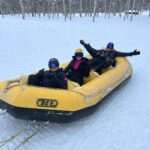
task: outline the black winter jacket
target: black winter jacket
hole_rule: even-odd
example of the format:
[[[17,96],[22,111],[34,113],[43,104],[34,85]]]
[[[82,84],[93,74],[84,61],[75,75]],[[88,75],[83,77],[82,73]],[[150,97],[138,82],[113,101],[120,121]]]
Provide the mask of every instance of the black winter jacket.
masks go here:
[[[132,53],[131,52],[127,53],[129,52],[121,52],[114,50],[110,51],[108,51],[108,57],[114,59],[116,57],[123,57],[132,56]],[[90,44],[86,44],[85,42],[84,46],[89,53],[93,58],[97,56],[97,53],[101,50],[97,50],[91,47]]]
[[[73,69],[75,68],[73,67],[76,60],[76,59],[73,55],[73,59],[64,70],[64,71],[67,75],[68,78],[73,81],[78,82],[81,86],[83,83],[83,79],[84,77],[88,77],[90,73],[90,68],[89,61],[88,59],[83,57],[82,61],[83,59],[83,61],[79,66],[77,69]]]
[[[93,57],[90,61],[91,68],[95,69],[97,71],[95,72],[101,73],[101,70],[105,68],[110,66],[112,63],[113,62],[109,60],[107,55],[107,57],[102,57],[99,55],[97,54],[101,51],[99,50],[97,50],[91,47],[90,44],[86,44],[85,42],[84,46],[91,56]]]
[[[54,72],[55,71],[48,70],[50,71],[46,71],[39,73],[40,78],[44,78],[42,80],[42,86],[46,87],[57,88],[67,89],[67,83],[66,76],[62,69],[63,68],[59,68],[58,70]]]

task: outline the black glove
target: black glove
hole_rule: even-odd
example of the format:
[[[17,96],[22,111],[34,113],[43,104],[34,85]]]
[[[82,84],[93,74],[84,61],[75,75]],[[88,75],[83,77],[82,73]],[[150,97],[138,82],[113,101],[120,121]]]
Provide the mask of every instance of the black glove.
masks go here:
[[[39,70],[38,75],[43,75],[44,71],[44,67],[43,69]]]
[[[80,40],[80,42],[82,45],[86,45],[85,44],[84,40]]]
[[[44,73],[44,69],[43,69],[39,70],[39,72],[37,73],[37,77],[40,79],[43,79]]]
[[[113,59],[112,66],[115,67],[117,62],[114,60]]]
[[[140,51],[134,50],[135,51],[131,52],[131,56],[134,55],[140,55]]]

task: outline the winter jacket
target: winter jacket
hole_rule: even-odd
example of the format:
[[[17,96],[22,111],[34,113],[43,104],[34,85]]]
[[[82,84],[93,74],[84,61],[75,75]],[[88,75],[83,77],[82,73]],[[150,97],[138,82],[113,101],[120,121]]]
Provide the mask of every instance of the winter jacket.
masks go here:
[[[97,71],[95,72],[101,73],[101,70],[108,67],[112,64],[112,60],[110,60],[108,56],[104,57],[102,57],[99,55],[98,55],[101,50],[97,50],[91,47],[90,44],[86,44],[85,42],[84,46],[91,56],[93,57],[90,61],[91,68],[95,69]]]
[[[108,57],[111,59],[115,59],[117,57],[123,57],[132,56],[132,52],[127,53],[129,52],[121,52],[114,50],[110,50],[112,51],[108,51]]]
[[[43,87],[58,88],[67,89],[67,83],[66,76],[62,69],[61,68],[56,71],[55,72],[50,70],[48,71],[44,71],[44,69],[40,70],[37,74],[33,75],[30,75],[28,80],[28,84],[31,85],[41,86]]]
[[[108,57],[114,59],[116,57],[123,57],[132,56],[132,52],[127,53],[129,52],[121,52],[114,50],[110,50],[112,51],[108,51]],[[90,44],[86,44],[85,42],[84,46],[89,53],[93,58],[97,56],[97,53],[101,50],[97,50],[91,47]]]
[[[49,71],[45,71],[43,75],[42,86],[46,87],[57,88],[67,89],[67,83],[66,76],[61,67],[60,69],[59,69],[56,71],[55,72],[50,70]]]
[[[102,50],[97,50],[91,47],[90,44],[87,44],[85,43],[83,44],[86,49],[93,58],[93,59],[90,60],[96,63],[92,64],[94,63],[91,63],[92,68],[96,70],[96,72],[100,73],[100,70],[104,68],[106,68],[112,65],[114,67],[116,65],[115,58],[117,57],[121,57],[132,56],[132,51],[131,53],[121,52],[115,50],[107,51],[107,56],[105,58],[98,56],[98,53]]]
[[[64,71],[67,75],[67,77],[71,80],[80,84],[81,86],[83,83],[83,79],[84,77],[88,77],[90,73],[90,67],[88,59],[83,57],[83,58],[80,63],[79,65],[77,62],[75,61],[77,61],[75,57],[73,55],[73,59],[64,70]]]

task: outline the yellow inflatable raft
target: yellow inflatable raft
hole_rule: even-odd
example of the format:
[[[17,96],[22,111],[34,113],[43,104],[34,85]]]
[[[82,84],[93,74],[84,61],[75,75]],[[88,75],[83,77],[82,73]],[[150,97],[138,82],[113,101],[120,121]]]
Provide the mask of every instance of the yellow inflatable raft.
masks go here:
[[[76,82],[68,81],[68,90],[59,89],[55,89],[42,87],[32,86],[27,85],[28,76],[24,76],[20,78],[13,80],[8,80],[0,83],[0,108],[5,109],[12,115],[17,118],[27,119],[32,120],[38,120],[47,121],[45,120],[61,122],[70,121],[76,118],[78,118],[94,110],[101,100],[114,90],[117,87],[126,80],[132,75],[132,68],[130,64],[126,58],[117,58],[117,63],[116,67],[107,69],[104,73],[100,75],[95,72],[91,72],[89,77],[85,79],[85,82],[83,86],[79,86]],[[66,64],[63,64],[62,67],[66,67]]]

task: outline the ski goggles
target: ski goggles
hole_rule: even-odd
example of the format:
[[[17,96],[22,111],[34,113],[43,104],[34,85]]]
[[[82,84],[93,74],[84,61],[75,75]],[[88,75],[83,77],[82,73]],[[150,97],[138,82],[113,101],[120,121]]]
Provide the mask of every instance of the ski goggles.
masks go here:
[[[100,50],[98,53],[98,55],[102,56],[106,56],[107,55],[107,51],[105,50]]]
[[[50,68],[54,68],[58,67],[58,64],[54,63],[50,64],[49,65]]]
[[[75,53],[75,57],[83,57],[83,53]]]
[[[107,51],[106,50],[102,50],[101,49],[100,54],[107,54]]]

